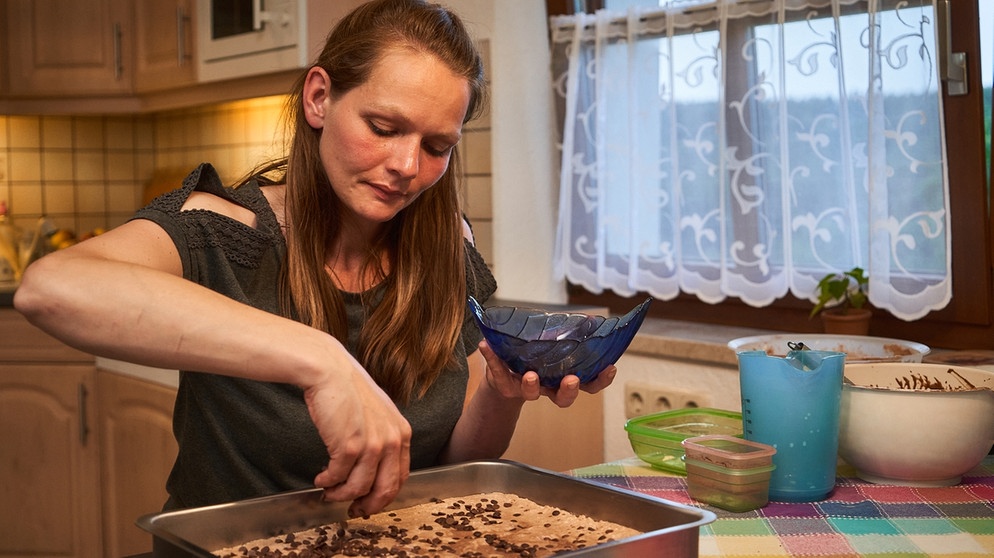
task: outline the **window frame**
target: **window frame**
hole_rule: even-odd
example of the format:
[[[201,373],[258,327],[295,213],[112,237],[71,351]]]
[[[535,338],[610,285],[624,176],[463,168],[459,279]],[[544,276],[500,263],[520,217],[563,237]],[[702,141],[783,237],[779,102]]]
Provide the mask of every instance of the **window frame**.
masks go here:
[[[992,223],[989,210],[994,200],[988,185],[983,89],[981,78],[981,62],[994,65],[994,60],[981,61],[978,2],[953,2],[951,6],[951,26],[958,31],[952,34],[952,51],[967,52],[968,94],[960,96],[950,96],[943,90],[943,106],[945,115],[951,214],[953,296],[948,306],[911,322],[901,320],[882,310],[875,310],[869,335],[916,340],[936,348],[955,349],[994,349],[994,248]],[[659,301],[650,308],[649,317],[800,333],[822,332],[821,320],[808,318],[813,303],[789,295],[769,306],[761,308],[752,307],[733,297],[715,305],[702,302],[692,295],[682,294],[671,300]],[[576,284],[566,284],[570,304],[606,306],[616,313],[628,311],[633,297],[625,297],[609,291],[593,293]],[[589,13],[603,7],[603,0],[545,0],[549,16],[574,13],[574,6],[581,3]],[[648,293],[637,293],[633,298],[641,300]]]

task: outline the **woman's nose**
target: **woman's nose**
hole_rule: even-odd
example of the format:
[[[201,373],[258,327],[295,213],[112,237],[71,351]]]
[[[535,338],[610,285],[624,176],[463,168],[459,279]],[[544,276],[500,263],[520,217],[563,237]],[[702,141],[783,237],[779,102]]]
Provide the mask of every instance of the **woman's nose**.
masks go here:
[[[389,163],[390,170],[395,173],[404,178],[412,178],[418,175],[421,147],[420,140],[413,138],[403,138],[394,144]]]

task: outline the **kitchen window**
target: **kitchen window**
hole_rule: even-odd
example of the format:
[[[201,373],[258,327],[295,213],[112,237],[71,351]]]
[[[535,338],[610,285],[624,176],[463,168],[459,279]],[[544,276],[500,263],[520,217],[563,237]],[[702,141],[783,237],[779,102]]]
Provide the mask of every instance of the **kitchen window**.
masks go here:
[[[988,208],[990,195],[986,186],[983,97],[990,98],[990,90],[981,86],[980,74],[979,5],[971,2],[955,2],[951,16],[953,51],[967,52],[968,92],[964,96],[944,96],[948,160],[949,218],[941,224],[951,231],[950,257],[952,296],[944,306],[941,297],[931,300],[921,296],[924,305],[939,309],[922,316],[910,316],[906,311],[902,320],[878,308],[871,334],[916,339],[937,347],[964,348],[994,348],[991,302],[991,250]],[[794,331],[817,331],[821,324],[806,318],[811,302],[786,295],[765,306],[757,307],[754,299],[748,305],[739,298],[712,297],[710,302],[686,293],[653,306],[653,314],[661,317]],[[616,293],[609,291],[597,293],[577,285],[571,285],[571,302],[608,304],[614,311],[630,306],[630,296],[643,296],[645,291]],[[730,44],[744,44],[744,38],[755,37],[764,31],[759,27],[729,25],[721,29]],[[749,88],[752,68],[739,72],[725,70],[729,87]],[[852,1],[833,3],[836,9],[857,10]],[[831,263],[841,269],[849,267],[852,260],[843,258]],[[940,135],[938,131],[920,136],[925,141],[936,141]],[[935,264],[918,258],[914,263],[919,270]],[[550,14],[570,12],[549,2]],[[905,50],[902,55],[917,56],[917,52]],[[912,308],[919,297],[913,296],[909,298]],[[813,25],[819,22],[806,22],[801,18],[799,23]],[[944,270],[938,269],[931,275],[940,275]],[[819,276],[812,270],[810,277]],[[731,83],[740,78],[740,84]]]

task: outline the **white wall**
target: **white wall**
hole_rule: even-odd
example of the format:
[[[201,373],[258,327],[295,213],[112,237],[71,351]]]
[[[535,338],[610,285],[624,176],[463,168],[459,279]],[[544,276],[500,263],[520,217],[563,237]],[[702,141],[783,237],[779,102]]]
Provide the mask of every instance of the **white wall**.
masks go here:
[[[552,101],[547,19],[544,2],[536,0],[451,0],[447,3],[461,15],[476,38],[490,40],[491,81],[493,242],[493,265],[499,288],[496,296],[504,299],[548,303],[563,303],[567,300],[564,282],[552,278],[552,261],[555,233],[556,186],[553,105]]]
[[[538,0],[448,0],[448,4],[461,15],[476,38],[490,42],[491,96],[493,264],[499,287],[497,296],[504,299],[559,304],[567,301],[564,283],[552,279],[552,262],[555,234],[558,180],[550,70],[550,56],[545,2]],[[617,364],[624,377],[603,394],[604,460],[619,459],[633,454],[625,430],[625,385],[634,382],[692,395],[707,405],[722,409],[740,410],[737,368],[709,363],[626,354]]]
[[[691,396],[700,406],[735,411],[741,411],[740,392],[737,367],[679,359],[673,359],[627,353],[618,360],[619,377],[604,394],[604,461],[611,461],[635,455],[623,426],[627,420],[625,413],[625,387],[634,384],[644,385],[670,393]]]

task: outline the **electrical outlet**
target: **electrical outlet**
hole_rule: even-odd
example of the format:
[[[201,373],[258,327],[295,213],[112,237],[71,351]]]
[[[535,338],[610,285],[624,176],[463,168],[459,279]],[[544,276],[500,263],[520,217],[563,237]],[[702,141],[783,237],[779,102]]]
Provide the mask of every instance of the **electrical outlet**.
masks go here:
[[[627,418],[685,408],[710,407],[711,399],[709,395],[702,393],[696,393],[673,389],[659,385],[633,382],[625,385],[625,413]]]
[[[646,414],[645,396],[649,395],[636,384],[627,384],[625,387],[625,414],[627,419]]]

